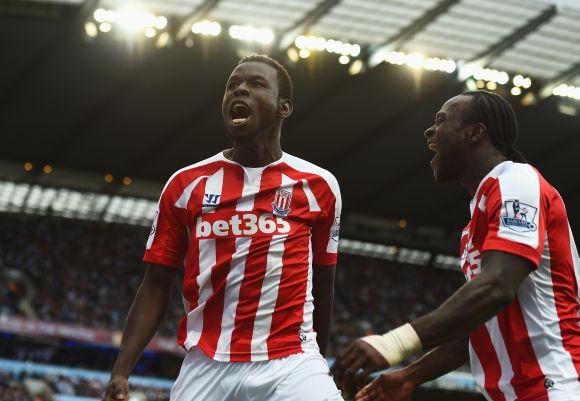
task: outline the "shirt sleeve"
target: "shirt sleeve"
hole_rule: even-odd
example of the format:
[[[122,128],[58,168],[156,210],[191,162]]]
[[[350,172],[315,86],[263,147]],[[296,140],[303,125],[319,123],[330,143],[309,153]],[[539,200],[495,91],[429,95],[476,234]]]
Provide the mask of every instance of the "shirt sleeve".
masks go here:
[[[483,208],[487,218],[488,230],[481,251],[496,250],[508,252],[528,259],[538,266],[540,262],[544,244],[546,221],[546,207],[542,199],[539,175],[531,167],[527,166],[527,170],[514,174],[499,177],[497,182],[488,193],[483,195],[476,207]]]
[[[175,204],[180,195],[180,186],[173,176],[166,185],[161,195],[156,209],[143,260],[147,262],[173,267],[182,267],[187,249],[187,210],[176,206]]]
[[[338,248],[342,203],[339,185],[334,176],[330,175],[326,180],[326,190],[324,193],[321,204],[322,208],[322,212],[319,217],[314,223],[312,230],[312,239],[313,265],[318,266],[329,266],[336,265],[338,257]]]

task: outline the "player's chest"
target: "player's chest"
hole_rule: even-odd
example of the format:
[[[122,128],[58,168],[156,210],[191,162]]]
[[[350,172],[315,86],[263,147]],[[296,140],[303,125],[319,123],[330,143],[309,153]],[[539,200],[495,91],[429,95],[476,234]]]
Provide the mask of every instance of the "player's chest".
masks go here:
[[[241,179],[217,182],[210,177],[204,185],[200,185],[192,195],[187,209],[191,236],[197,239],[268,236],[281,235],[290,236],[311,227],[316,215],[310,210],[308,198],[300,181],[291,181],[285,182],[279,179],[264,180],[253,182],[245,182]]]
[[[462,232],[460,250],[460,263],[462,271],[469,282],[481,273],[481,260],[482,256],[481,252],[487,233],[487,225],[485,215],[481,213],[475,213],[470,221]]]

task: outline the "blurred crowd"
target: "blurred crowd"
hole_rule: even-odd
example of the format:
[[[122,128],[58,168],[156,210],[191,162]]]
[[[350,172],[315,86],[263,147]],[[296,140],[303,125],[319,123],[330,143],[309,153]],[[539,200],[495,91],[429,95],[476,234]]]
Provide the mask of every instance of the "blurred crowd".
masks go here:
[[[0,393],[2,401],[31,401],[31,400],[24,388],[22,382],[22,375],[15,375],[10,372],[0,370]]]
[[[145,265],[141,261],[148,232],[146,228],[108,223],[12,214],[0,214],[0,267],[19,270],[33,284],[34,292],[31,302],[39,319],[73,323],[96,328],[121,329],[135,292],[142,277]],[[415,318],[437,307],[465,281],[459,272],[390,262],[384,260],[341,254],[337,271],[333,332],[328,356],[334,356],[352,339],[368,333],[383,332]],[[183,313],[179,284],[177,282],[168,313],[159,331],[163,335],[174,336],[178,322]],[[0,310],[18,313],[16,294],[9,290],[1,294]]]
[[[0,399],[3,401],[38,401],[52,399],[51,395],[60,395],[84,397],[88,397],[100,399],[104,394],[107,382],[102,380],[68,376],[60,374],[28,374],[24,372],[16,374],[11,372],[0,370]],[[144,399],[148,401],[165,401],[169,400],[169,390],[155,387],[147,387],[136,385],[131,385],[131,391],[134,397],[139,394],[143,396],[134,399]],[[30,395],[35,392],[32,387],[27,390],[26,382],[32,379],[37,383],[33,388],[39,389],[38,382],[42,383],[45,387],[35,395]]]

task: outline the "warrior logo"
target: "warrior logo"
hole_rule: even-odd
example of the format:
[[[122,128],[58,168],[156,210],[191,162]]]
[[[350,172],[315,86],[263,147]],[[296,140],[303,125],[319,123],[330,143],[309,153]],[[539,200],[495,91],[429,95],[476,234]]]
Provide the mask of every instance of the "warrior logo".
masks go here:
[[[289,212],[291,211],[290,206],[292,198],[292,193],[281,189],[277,189],[274,200],[272,204],[273,209],[273,213],[278,216],[284,217],[288,216]]]

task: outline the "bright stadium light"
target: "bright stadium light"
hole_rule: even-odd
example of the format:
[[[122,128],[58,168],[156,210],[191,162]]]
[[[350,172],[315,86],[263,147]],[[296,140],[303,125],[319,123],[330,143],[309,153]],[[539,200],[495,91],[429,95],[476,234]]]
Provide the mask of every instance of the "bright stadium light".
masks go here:
[[[99,30],[104,33],[107,33],[111,31],[112,27],[112,26],[110,23],[106,22],[99,24]]]
[[[294,63],[296,63],[299,59],[300,57],[297,49],[293,47],[289,47],[287,51],[287,55],[290,61],[291,61]]]
[[[155,37],[157,32],[156,31],[155,29],[150,27],[145,30],[145,36],[149,38],[151,38]]]
[[[98,29],[96,25],[92,22],[88,21],[90,22],[86,22],[84,26],[85,32],[87,35],[88,36],[92,38],[97,36],[98,34]]]
[[[522,92],[520,87],[516,86],[511,88],[510,92],[513,96],[517,96],[521,95]]]
[[[299,57],[304,59],[308,58],[311,54],[310,50],[306,49],[301,49],[299,52]]]
[[[222,29],[220,23],[213,21],[203,20],[193,24],[191,29],[192,33],[201,35],[206,36],[218,36],[221,32]]]
[[[155,22],[154,24],[155,28],[160,30],[164,29],[167,25],[167,18],[164,16],[158,16],[155,18]]]
[[[553,95],[559,96],[562,97],[567,97],[573,99],[580,100],[580,87],[576,87],[572,85],[562,84],[553,89]]]
[[[310,35],[305,36],[301,35],[295,38],[295,46],[299,49],[306,49],[310,51],[325,51],[329,53],[338,54],[343,56],[358,57],[361,52],[361,46],[358,44],[354,44],[332,39]]]
[[[425,57],[423,54],[419,53],[412,53],[407,56],[406,65],[414,69],[418,69],[422,68],[425,61]]]
[[[388,63],[396,65],[406,65],[414,69],[419,69],[421,68],[430,71],[439,71],[448,73],[452,73],[456,71],[457,65],[454,60],[435,57],[426,58],[423,54],[416,52],[408,54],[397,51],[390,51],[382,53],[382,60]]]
[[[258,42],[264,44],[269,44],[273,42],[274,38],[274,33],[271,29],[267,28],[259,28],[249,25],[242,26],[234,25],[229,28],[229,35],[233,38],[238,40],[254,42]]]
[[[359,59],[357,60],[355,60],[350,66],[348,71],[350,75],[356,75],[362,72],[365,67],[365,65],[363,61]]]
[[[349,57],[345,55],[341,55],[339,58],[339,63],[345,65],[349,63],[350,62],[350,58]]]
[[[104,22],[108,22],[107,10],[100,8],[98,9],[96,9],[93,14],[93,18],[96,19],[94,20],[100,23]]]

